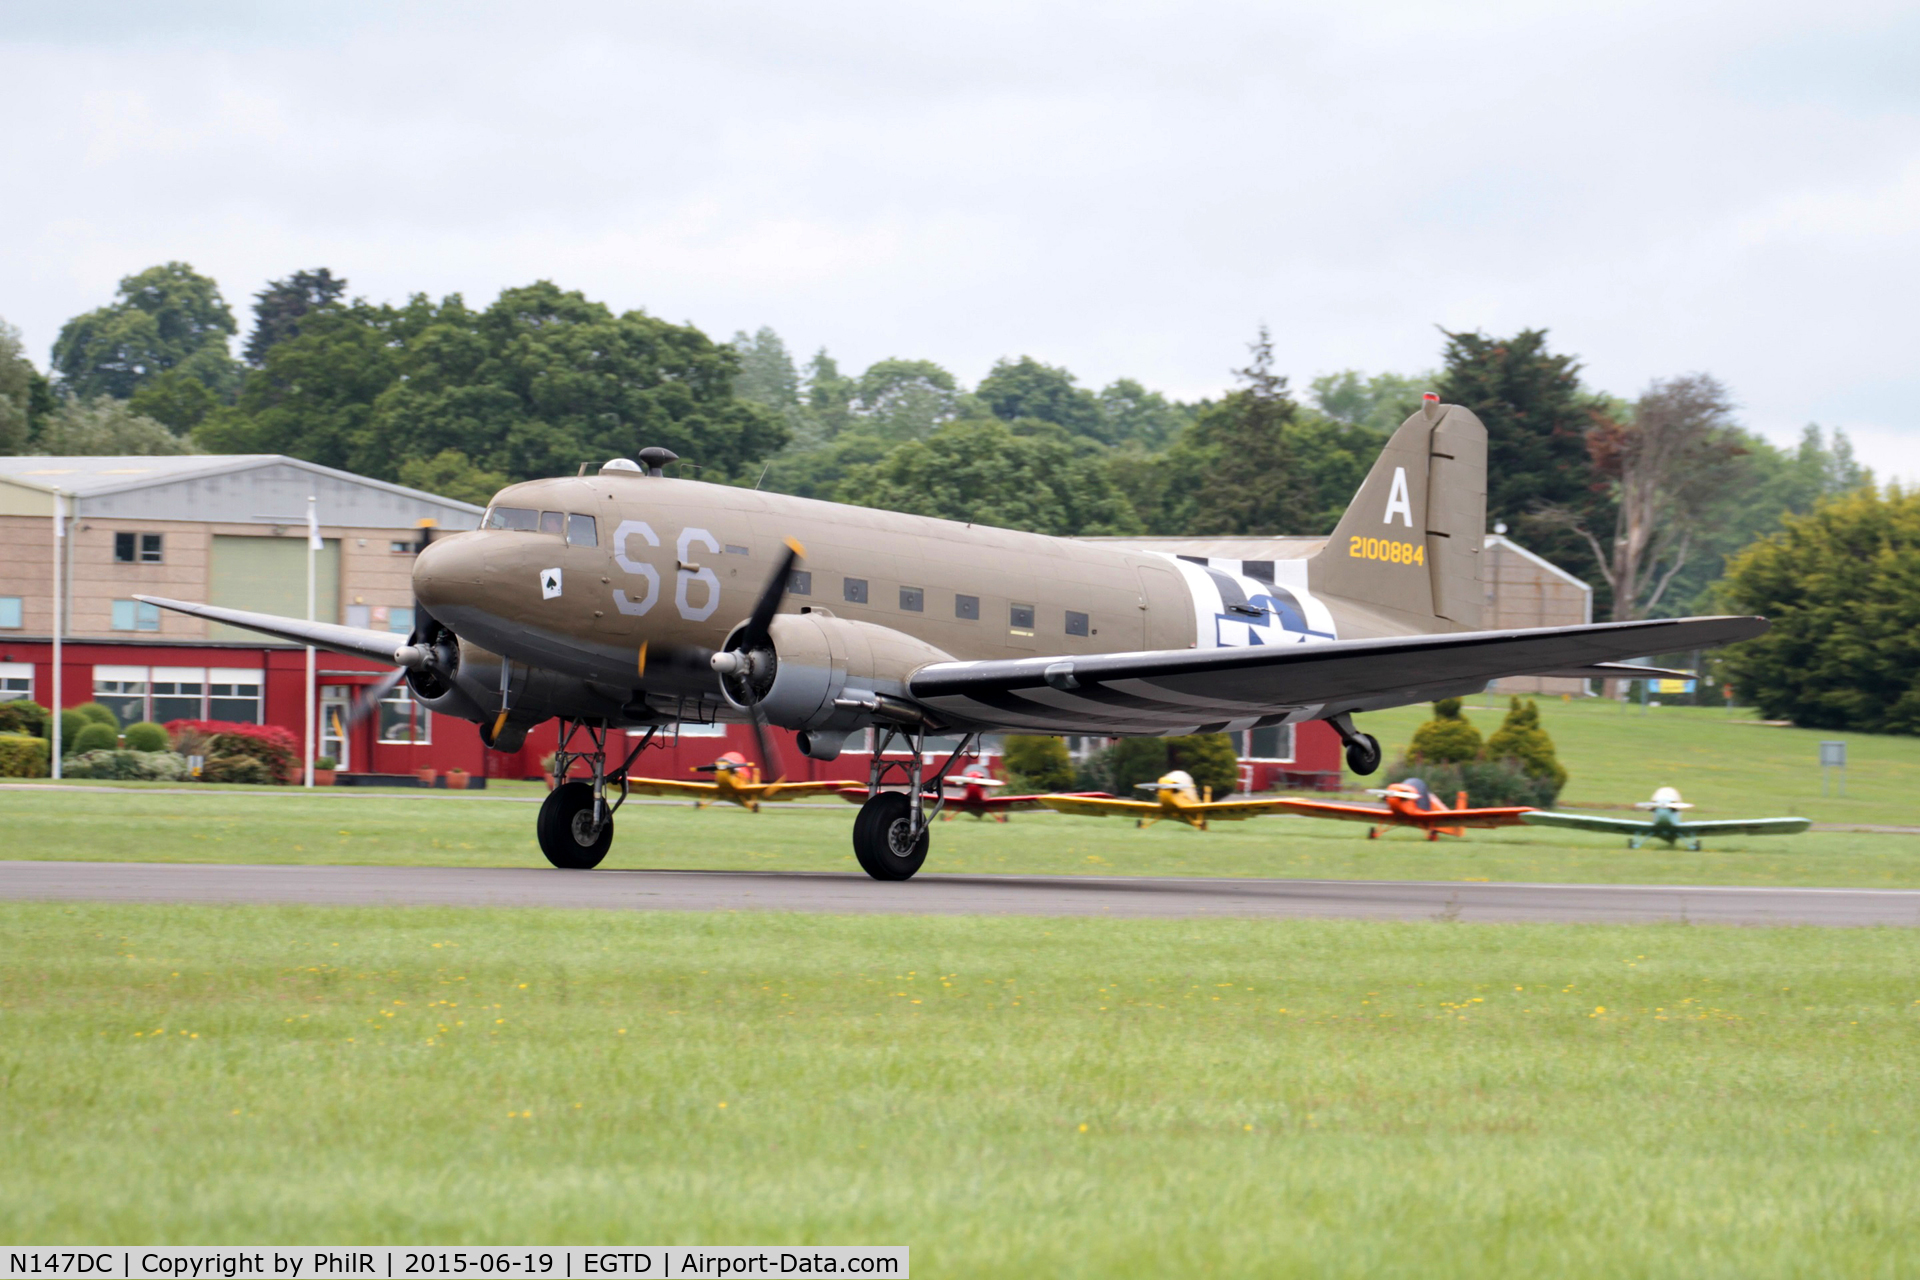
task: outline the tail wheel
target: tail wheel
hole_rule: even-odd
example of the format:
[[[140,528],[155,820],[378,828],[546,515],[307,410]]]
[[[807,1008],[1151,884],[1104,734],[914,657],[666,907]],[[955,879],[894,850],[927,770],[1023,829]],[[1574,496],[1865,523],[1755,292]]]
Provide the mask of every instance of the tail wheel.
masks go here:
[[[613,822],[610,814],[595,827],[595,802],[591,785],[582,781],[569,781],[555,788],[542,804],[536,824],[538,843],[549,862],[556,868],[584,870],[599,866],[609,850],[613,834]]]
[[[853,826],[853,843],[856,859],[871,878],[882,881],[903,881],[912,877],[926,860],[929,844],[929,832],[924,828],[914,837],[910,800],[904,793],[883,791],[871,796],[862,806]]]

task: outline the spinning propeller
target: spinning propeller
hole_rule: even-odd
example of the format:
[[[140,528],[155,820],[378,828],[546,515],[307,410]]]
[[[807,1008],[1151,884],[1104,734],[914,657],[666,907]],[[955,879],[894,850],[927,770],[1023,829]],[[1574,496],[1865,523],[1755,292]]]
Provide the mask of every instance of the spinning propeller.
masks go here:
[[[778,664],[770,633],[772,620],[786,596],[795,564],[805,552],[797,541],[788,537],[785,541],[785,553],[755,604],[749,619],[728,638],[726,649],[712,656],[711,667],[719,676],[725,693],[748,710],[763,775],[778,783],[784,778],[784,768],[767,735],[767,720],[760,703],[774,682]]]

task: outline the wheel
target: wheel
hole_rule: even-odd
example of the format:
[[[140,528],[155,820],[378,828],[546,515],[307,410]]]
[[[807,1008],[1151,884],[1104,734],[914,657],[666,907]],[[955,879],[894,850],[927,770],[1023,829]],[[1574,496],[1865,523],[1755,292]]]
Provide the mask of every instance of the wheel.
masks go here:
[[[593,831],[594,799],[591,785],[582,781],[568,781],[555,788],[543,803],[536,824],[538,843],[549,861],[555,868],[584,870],[594,868],[604,859],[612,841],[613,822],[610,815],[597,832]]]
[[[881,792],[869,798],[862,806],[854,823],[853,842],[856,859],[871,878],[883,881],[903,881],[912,877],[924,863],[929,845],[929,833],[923,829],[916,839],[909,839],[912,815],[909,796],[898,792]]]
[[[1346,761],[1350,771],[1362,776],[1370,775],[1379,769],[1382,759],[1382,750],[1377,739],[1370,734],[1360,733],[1356,739],[1348,743],[1346,749]]]

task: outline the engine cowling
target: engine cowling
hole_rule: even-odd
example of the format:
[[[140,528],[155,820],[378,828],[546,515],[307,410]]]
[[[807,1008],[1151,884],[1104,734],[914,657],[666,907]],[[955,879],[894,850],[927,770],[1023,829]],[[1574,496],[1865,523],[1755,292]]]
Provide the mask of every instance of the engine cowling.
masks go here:
[[[521,748],[529,729],[557,715],[617,722],[630,718],[620,691],[601,691],[597,686],[546,668],[513,663],[508,695],[509,713],[504,723],[499,720],[502,657],[463,638],[443,646],[437,664],[426,672],[409,672],[407,682],[418,702],[437,714],[454,716],[480,725],[484,742],[495,749],[510,752]]]
[[[754,654],[751,675],[744,673],[738,679],[753,678],[759,706],[772,724],[800,732],[802,751],[817,759],[834,759],[846,735],[873,722],[872,710],[835,704],[844,701],[872,704],[877,698],[904,699],[907,676],[929,663],[953,660],[950,654],[903,632],[876,624],[837,618],[821,612],[776,615],[768,626],[772,663],[766,663],[767,650]],[[723,679],[720,685],[728,700],[744,710],[747,705],[735,680]]]

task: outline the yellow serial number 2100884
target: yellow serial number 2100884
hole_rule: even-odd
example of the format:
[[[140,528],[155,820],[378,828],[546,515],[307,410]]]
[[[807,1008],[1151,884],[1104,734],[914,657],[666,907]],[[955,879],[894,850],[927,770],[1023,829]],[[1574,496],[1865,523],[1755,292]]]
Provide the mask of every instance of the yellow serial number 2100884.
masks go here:
[[[1353,558],[1375,560],[1399,564],[1424,565],[1424,545],[1395,540],[1353,536],[1350,540],[1349,556]]]

